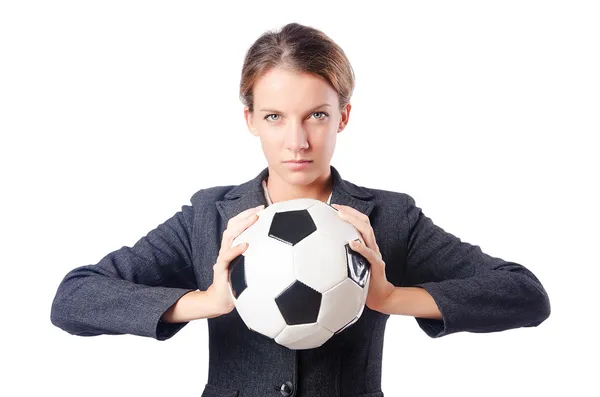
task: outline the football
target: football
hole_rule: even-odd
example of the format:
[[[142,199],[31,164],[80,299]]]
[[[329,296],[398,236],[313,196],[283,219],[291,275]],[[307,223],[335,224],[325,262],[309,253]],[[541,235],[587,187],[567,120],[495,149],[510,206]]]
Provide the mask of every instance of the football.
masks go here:
[[[244,253],[231,261],[229,268],[229,284],[236,310],[248,328],[274,340],[278,344],[294,350],[315,348],[321,346],[335,334],[341,332],[359,319],[364,309],[370,280],[370,264],[362,255],[350,248],[349,241],[358,240],[364,243],[361,234],[352,224],[340,218],[336,209],[325,203],[314,199],[303,198],[274,203],[259,211],[257,220],[233,240],[232,246],[247,242],[249,246]]]

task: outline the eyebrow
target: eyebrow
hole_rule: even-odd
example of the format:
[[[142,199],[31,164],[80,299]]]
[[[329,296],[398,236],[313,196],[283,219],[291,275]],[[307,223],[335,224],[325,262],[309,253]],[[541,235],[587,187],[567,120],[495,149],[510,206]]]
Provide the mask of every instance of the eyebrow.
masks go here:
[[[262,108],[258,110],[261,111],[277,113],[283,113],[279,111],[274,109],[264,108]],[[333,107],[329,104],[323,104],[313,108],[308,112],[311,112],[315,110],[316,109],[323,107]]]

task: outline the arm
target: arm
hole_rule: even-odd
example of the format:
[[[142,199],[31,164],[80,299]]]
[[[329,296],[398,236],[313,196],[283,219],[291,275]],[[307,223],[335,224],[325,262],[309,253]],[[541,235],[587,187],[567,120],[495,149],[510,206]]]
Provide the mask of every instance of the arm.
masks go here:
[[[406,315],[426,319],[436,319],[441,320],[442,316],[433,297],[425,289],[418,287],[394,287],[391,291],[390,295],[386,298],[382,306],[377,308],[378,311],[387,314]]]
[[[67,273],[58,287],[51,309],[51,322],[56,326],[72,334],[82,336],[92,336],[104,334],[130,334],[151,337],[161,341],[171,337],[187,324],[187,322],[173,323],[159,321],[165,312],[183,296],[198,289],[192,263],[191,241],[194,210],[190,205],[184,205],[180,211],[136,242],[132,247],[125,246],[106,255],[97,264],[78,267]]]
[[[226,314],[217,309],[214,300],[209,297],[208,291],[193,291],[183,295],[173,306],[172,306],[165,312],[161,318],[161,321],[172,323],[188,322],[192,320],[204,318],[214,318]]]
[[[430,337],[438,337],[461,331],[476,332],[493,332],[520,327],[531,327],[539,325],[550,315],[550,304],[548,296],[543,286],[533,273],[520,264],[503,260],[483,253],[479,246],[470,244],[447,232],[432,222],[415,203],[413,198],[406,194],[408,231],[406,266],[402,286],[407,287],[422,288],[428,293],[432,301],[422,294],[420,299],[426,307],[413,308],[413,312],[420,311],[428,316],[415,317],[418,324]],[[435,320],[435,312],[431,304],[433,300],[443,318]],[[402,292],[394,292],[397,302],[402,301]]]

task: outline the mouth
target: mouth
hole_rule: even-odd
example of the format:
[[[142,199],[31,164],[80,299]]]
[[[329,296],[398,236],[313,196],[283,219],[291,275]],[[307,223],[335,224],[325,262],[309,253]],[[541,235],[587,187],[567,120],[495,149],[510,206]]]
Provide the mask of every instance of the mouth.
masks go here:
[[[299,171],[304,170],[309,168],[312,163],[312,161],[308,160],[293,160],[291,161],[287,161],[283,162],[284,166],[288,168],[289,170],[294,171]]]

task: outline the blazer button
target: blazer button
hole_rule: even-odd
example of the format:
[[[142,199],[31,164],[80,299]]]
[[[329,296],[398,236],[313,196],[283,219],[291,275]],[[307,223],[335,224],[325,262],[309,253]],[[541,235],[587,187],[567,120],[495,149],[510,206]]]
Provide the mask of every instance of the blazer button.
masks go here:
[[[280,393],[284,396],[288,397],[292,395],[293,391],[293,384],[289,381],[287,381],[281,385],[280,389]]]

